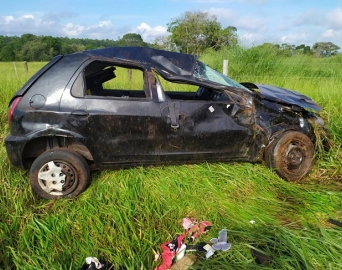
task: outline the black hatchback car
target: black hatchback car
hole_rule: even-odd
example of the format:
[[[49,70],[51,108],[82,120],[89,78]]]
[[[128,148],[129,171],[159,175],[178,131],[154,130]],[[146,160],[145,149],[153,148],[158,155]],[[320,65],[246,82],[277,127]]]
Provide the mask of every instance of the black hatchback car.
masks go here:
[[[238,83],[201,62],[196,56],[141,47],[113,47],[57,56],[33,76],[14,96],[10,102],[9,111],[10,134],[5,141],[8,158],[14,166],[30,170],[30,181],[35,193],[44,198],[73,197],[84,191],[90,182],[90,170],[153,164],[189,163],[207,161],[240,161],[259,162],[263,161],[281,177],[287,180],[299,180],[311,171],[315,153],[316,133],[317,127],[325,130],[323,121],[316,113],[322,108],[308,97],[296,92],[273,86],[250,83]]]

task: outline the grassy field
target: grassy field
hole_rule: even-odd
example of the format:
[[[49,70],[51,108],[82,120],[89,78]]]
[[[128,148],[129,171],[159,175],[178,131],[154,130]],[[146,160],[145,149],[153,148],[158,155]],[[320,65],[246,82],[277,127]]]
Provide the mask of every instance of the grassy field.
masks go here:
[[[202,60],[220,71],[222,60],[229,59],[229,76],[238,81],[250,81],[278,85],[306,94],[321,104],[326,109],[321,113],[332,133],[335,143],[331,151],[320,156],[310,176],[298,183],[288,183],[279,178],[262,164],[237,163],[225,164],[221,163],[174,166],[161,166],[97,172],[93,174],[91,186],[76,199],[43,200],[36,197],[30,187],[27,172],[15,169],[9,164],[4,147],[4,140],[8,133],[7,116],[7,105],[12,96],[43,63],[29,63],[27,73],[23,63],[0,63],[0,114],[1,134],[0,161],[0,269],[78,269],[88,255],[109,260],[117,266],[124,266],[130,269],[152,269],[161,262],[154,262],[154,253],[161,252],[160,245],[182,231],[181,219],[185,216],[212,222],[212,228],[208,233],[199,237],[199,241],[209,242],[223,227],[228,229],[228,241],[232,243],[232,248],[225,252],[217,252],[208,261],[200,256],[193,269],[342,269],[342,229],[327,222],[330,217],[342,221],[342,153],[341,149],[342,129],[342,57],[318,58],[299,56],[283,59],[265,50],[238,50],[210,52],[202,56]],[[251,254],[251,246],[263,246],[273,260],[268,267],[256,265]]]

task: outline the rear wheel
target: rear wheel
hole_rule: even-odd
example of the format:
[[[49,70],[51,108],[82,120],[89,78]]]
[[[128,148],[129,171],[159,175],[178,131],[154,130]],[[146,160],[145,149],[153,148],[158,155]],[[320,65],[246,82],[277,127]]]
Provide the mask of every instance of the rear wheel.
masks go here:
[[[274,169],[279,176],[289,181],[294,181],[299,180],[308,175],[312,168],[314,161],[314,146],[311,140],[304,134],[300,132],[296,131],[289,131],[284,133],[281,137],[277,139],[269,145],[265,153],[265,160],[266,164],[269,168]]]
[[[89,167],[85,159],[78,153],[64,149],[60,149],[56,150],[52,150],[45,152],[39,156],[37,158],[33,163],[30,172],[30,182],[33,189],[40,197],[47,199],[52,199],[62,197],[73,197],[78,195],[86,189],[90,181],[90,172]]]

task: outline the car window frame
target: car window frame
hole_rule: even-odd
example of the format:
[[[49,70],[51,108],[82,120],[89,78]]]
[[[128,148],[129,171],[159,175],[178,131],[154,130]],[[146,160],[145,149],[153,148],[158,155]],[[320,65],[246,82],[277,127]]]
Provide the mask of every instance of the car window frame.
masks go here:
[[[166,81],[172,84],[179,85],[184,83],[173,81],[168,80],[163,77],[159,73],[155,72],[154,74],[156,81],[157,92],[157,96],[158,102],[161,102],[167,100],[168,98],[174,100],[192,102],[204,102],[219,103],[223,103],[232,104],[237,102],[231,98],[227,94],[225,90],[218,89],[205,85],[205,86],[193,83],[186,82],[187,85],[195,86],[199,88],[202,87],[210,89],[212,92],[212,97],[214,92],[219,92],[227,98],[227,100],[213,100],[212,98],[208,99],[182,99],[172,98],[172,93],[173,91],[168,91],[163,87],[163,83],[160,80],[160,76]],[[185,91],[183,92],[186,93],[194,93],[194,97],[195,96],[198,90],[196,91]],[[162,91],[165,98],[160,98],[161,94],[158,92]],[[183,91],[174,91],[176,93],[182,93]],[[159,88],[158,90],[158,86],[159,84]]]
[[[130,100],[143,100],[152,101],[152,95],[148,85],[146,73],[146,69],[140,66],[136,65],[130,65],[115,61],[106,61],[98,59],[88,59],[80,66],[70,80],[66,88],[70,90],[70,94],[75,98],[94,99],[107,99]],[[146,97],[125,97],[109,96],[91,95],[87,95],[87,91],[85,83],[85,79],[84,70],[92,63],[97,61],[105,63],[111,66],[129,69],[133,69],[138,70],[142,72],[143,80],[143,85],[141,91],[143,91]],[[83,90],[78,93],[74,88],[75,84],[82,84]],[[126,90],[129,91],[129,89]]]

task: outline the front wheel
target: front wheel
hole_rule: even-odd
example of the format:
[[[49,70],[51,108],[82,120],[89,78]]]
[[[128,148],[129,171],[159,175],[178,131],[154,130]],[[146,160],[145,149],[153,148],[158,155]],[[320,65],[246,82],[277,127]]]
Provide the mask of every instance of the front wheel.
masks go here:
[[[294,181],[299,180],[309,174],[312,168],[314,161],[314,146],[311,140],[304,134],[300,132],[296,131],[288,131],[284,133],[283,132],[282,136],[271,143],[266,150],[265,155],[265,162],[268,167],[275,170],[278,175],[283,178],[289,181]]]
[[[63,197],[73,197],[78,195],[86,189],[90,181],[90,172],[89,167],[85,159],[78,153],[65,149],[59,149],[57,150],[52,150],[45,152],[36,158],[31,167],[30,172],[30,183],[34,191],[41,197],[47,199],[53,199]]]

